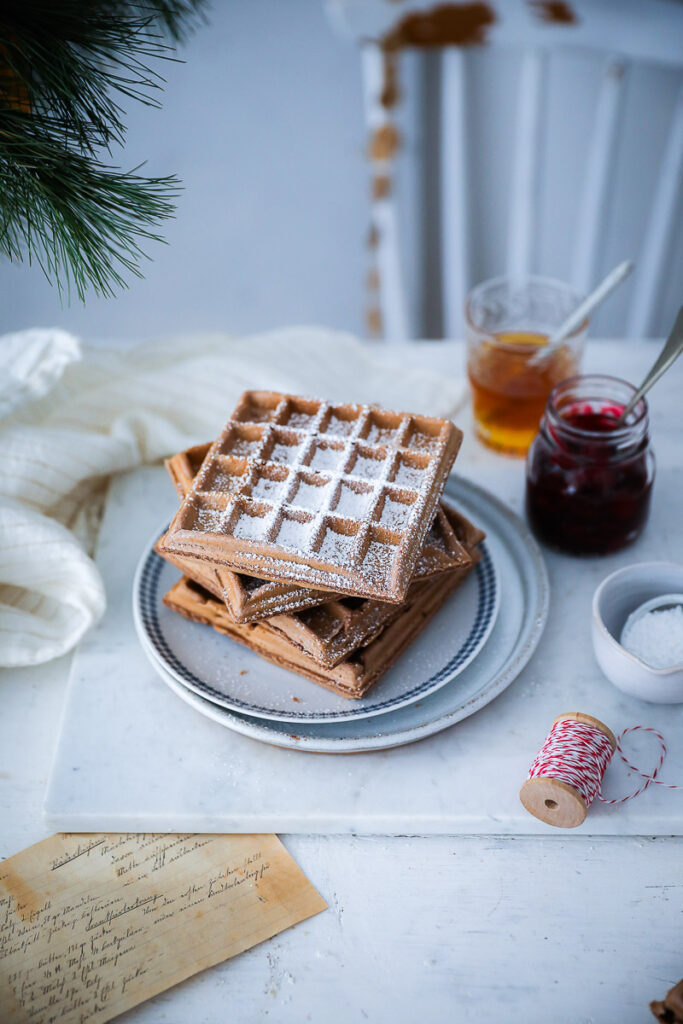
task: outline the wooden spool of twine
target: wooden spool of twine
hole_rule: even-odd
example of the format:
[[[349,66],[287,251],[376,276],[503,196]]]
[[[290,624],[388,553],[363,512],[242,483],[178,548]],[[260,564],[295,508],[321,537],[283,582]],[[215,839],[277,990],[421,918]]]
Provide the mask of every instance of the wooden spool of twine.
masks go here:
[[[600,790],[603,775],[617,746],[616,738],[606,725],[592,716],[577,712],[561,714],[554,720],[550,732],[535,759],[520,792],[520,798],[524,806],[532,815],[553,826],[564,828],[576,827],[584,821],[590,804]]]

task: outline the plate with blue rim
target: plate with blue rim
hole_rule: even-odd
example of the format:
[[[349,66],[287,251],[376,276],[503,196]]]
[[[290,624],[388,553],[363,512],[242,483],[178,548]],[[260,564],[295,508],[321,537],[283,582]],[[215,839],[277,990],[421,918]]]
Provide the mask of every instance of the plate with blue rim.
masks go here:
[[[486,544],[496,569],[501,600],[493,628],[478,654],[458,676],[428,695],[380,715],[319,721],[311,720],[296,723],[253,716],[216,704],[177,679],[151,651],[143,637],[143,644],[161,680],[196,712],[233,731],[277,746],[317,753],[348,753],[386,749],[413,742],[446,729],[481,709],[507,688],[525,667],[538,645],[546,623],[549,600],[549,587],[545,566],[539,549],[524,523],[501,502],[485,490],[457,477],[452,477],[445,491],[468,516],[487,532]],[[142,628],[140,599],[138,595],[135,600],[138,633]],[[136,595],[140,586],[139,579],[136,583]]]
[[[480,652],[494,627],[500,603],[500,581],[486,541],[481,543],[481,560],[393,667],[361,699],[347,699],[266,660],[207,626],[189,621],[163,606],[163,597],[178,577],[178,572],[154,552],[155,534],[144,551],[134,583],[134,607],[136,627],[146,653],[179,683],[219,706],[254,717],[294,723],[342,721],[385,714],[414,702],[454,680]]]
[[[198,698],[197,709],[214,708],[226,725],[262,720],[269,720],[277,735],[305,737],[308,732],[348,723],[344,735],[350,738],[350,723],[381,716],[382,721],[411,705],[421,705],[440,689],[461,690],[462,700],[471,705],[473,684],[460,688],[459,680],[476,666],[496,630],[502,593],[523,598],[524,617],[519,638],[523,652],[534,647],[543,625],[547,608],[547,582],[540,553],[522,522],[488,492],[456,476],[449,481],[445,492],[467,516],[487,532],[480,563],[406,652],[362,700],[347,700],[264,660],[206,626],[188,621],[164,607],[162,598],[179,574],[153,552],[154,536],[143,553],[134,584],[134,612],[137,631],[147,655],[164,680]],[[479,679],[473,688],[495,696],[486,679]],[[513,642],[510,653],[516,656],[521,652]]]

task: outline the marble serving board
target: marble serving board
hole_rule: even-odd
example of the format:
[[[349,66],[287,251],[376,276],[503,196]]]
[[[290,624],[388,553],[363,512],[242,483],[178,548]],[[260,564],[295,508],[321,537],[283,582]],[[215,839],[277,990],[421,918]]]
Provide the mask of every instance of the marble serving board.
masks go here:
[[[488,707],[443,732],[409,746],[367,754],[325,755],[272,747],[228,730],[187,706],[158,677],[139,646],[132,623],[131,592],[134,571],[145,541],[177,502],[162,468],[145,468],[116,479],[111,486],[96,557],[107,587],[108,610],[100,625],[87,636],[75,655],[45,806],[45,823],[52,829],[66,831],[276,832],[426,834],[560,834],[526,813],[517,796],[529,766],[556,714],[577,709],[604,720],[615,732],[637,723],[661,729],[671,749],[663,775],[671,782],[683,782],[683,706],[656,706],[621,695],[602,675],[594,659],[590,637],[590,599],[603,576],[629,562],[671,558],[677,529],[674,514],[678,474],[660,474],[652,519],[644,537],[630,551],[603,559],[578,560],[548,554],[552,596],[548,625],[537,652],[517,680]],[[640,798],[620,806],[592,805],[587,821],[575,833],[632,835],[683,834],[683,793],[652,786]],[[523,483],[523,463],[475,454],[459,459],[458,472],[493,490],[519,512]],[[636,788],[636,779],[614,761],[606,780],[606,796],[617,796]],[[640,747],[632,756],[645,766],[654,762],[655,751],[639,733]]]

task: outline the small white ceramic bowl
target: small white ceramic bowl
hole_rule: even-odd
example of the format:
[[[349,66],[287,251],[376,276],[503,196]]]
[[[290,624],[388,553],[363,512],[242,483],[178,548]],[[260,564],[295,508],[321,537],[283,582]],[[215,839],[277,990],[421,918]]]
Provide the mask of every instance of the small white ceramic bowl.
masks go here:
[[[623,692],[647,701],[658,703],[683,703],[683,664],[664,669],[653,668],[621,646],[618,639],[629,616],[645,602],[662,595],[683,592],[683,565],[671,562],[645,562],[626,567],[609,575],[596,590],[593,599],[592,632],[594,651],[600,667],[609,680]]]

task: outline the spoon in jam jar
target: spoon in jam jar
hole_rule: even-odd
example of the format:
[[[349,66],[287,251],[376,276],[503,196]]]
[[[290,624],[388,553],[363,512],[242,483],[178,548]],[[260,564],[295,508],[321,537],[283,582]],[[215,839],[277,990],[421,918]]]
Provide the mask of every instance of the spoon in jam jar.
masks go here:
[[[672,329],[662,351],[639,387],[616,421],[615,427],[619,427],[640,400],[671,366],[683,351],[683,305],[679,311]]]

